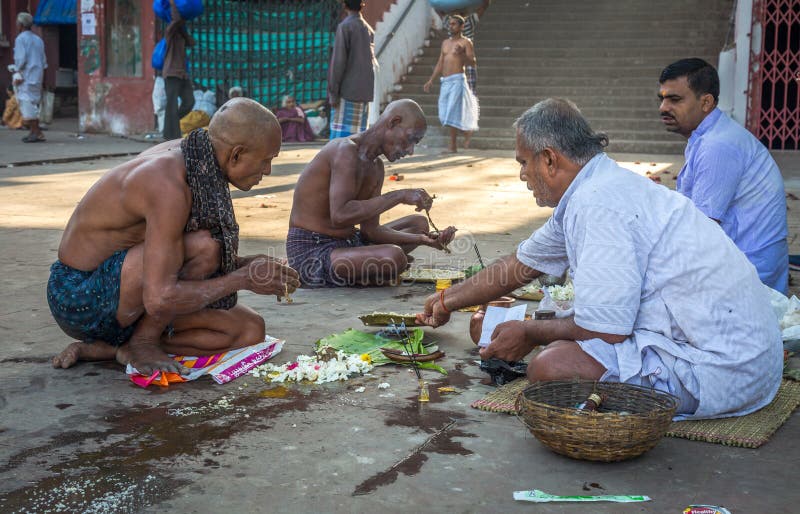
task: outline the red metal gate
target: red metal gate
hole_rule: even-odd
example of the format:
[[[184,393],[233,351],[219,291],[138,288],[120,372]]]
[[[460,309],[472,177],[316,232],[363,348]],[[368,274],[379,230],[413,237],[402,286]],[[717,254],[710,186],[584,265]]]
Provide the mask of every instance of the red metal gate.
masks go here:
[[[800,0],[755,0],[753,6],[753,35],[758,34],[756,29],[760,26],[761,42],[758,54],[751,49],[749,81],[747,128],[770,149],[791,150],[800,150],[800,73]]]

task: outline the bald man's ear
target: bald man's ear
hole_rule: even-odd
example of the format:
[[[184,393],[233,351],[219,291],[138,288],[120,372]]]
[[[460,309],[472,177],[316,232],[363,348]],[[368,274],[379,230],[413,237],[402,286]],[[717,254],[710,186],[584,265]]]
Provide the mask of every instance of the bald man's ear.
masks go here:
[[[235,163],[238,162],[241,156],[244,152],[245,151],[245,147],[241,145],[236,145],[232,150],[230,155],[230,159]]]
[[[398,115],[394,115],[389,122],[389,128],[392,129],[401,124],[402,122],[402,117]]]

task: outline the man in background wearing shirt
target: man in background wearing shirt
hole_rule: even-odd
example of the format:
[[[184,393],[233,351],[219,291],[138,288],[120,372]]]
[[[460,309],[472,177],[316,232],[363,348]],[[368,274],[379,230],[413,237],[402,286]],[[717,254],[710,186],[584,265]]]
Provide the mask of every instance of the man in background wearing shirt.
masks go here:
[[[166,141],[181,138],[180,119],[192,111],[194,104],[194,97],[192,84],[187,71],[186,60],[186,48],[194,45],[195,41],[186,29],[185,22],[175,4],[174,0],[170,0],[171,14],[171,21],[166,30],[167,50],[164,60],[163,75],[165,81],[166,99],[165,118],[163,136]],[[178,97],[180,97],[180,108],[178,104]]]
[[[366,130],[369,111],[369,102],[373,101],[374,89],[374,67],[376,62],[374,54],[374,32],[361,15],[361,10],[365,3],[361,0],[343,0],[347,16],[337,27],[333,51],[329,68],[328,85],[328,96],[332,110],[330,130],[330,139],[349,136]]]
[[[680,60],[667,66],[661,73],[659,94],[661,119],[668,131],[678,133],[688,139],[685,155],[685,163],[677,179],[677,190],[689,198],[707,216],[716,221],[756,268],[762,283],[785,294],[788,290],[788,255],[786,206],[783,180],[775,161],[764,146],[749,132],[717,108],[719,92],[719,80],[717,71],[703,59],[691,58]]]

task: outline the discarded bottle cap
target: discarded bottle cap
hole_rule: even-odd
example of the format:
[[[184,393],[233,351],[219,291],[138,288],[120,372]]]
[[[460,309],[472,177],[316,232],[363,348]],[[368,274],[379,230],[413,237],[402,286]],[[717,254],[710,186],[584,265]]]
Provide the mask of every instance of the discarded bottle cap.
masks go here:
[[[538,310],[534,312],[534,320],[542,320],[555,319],[555,311],[551,310]]]

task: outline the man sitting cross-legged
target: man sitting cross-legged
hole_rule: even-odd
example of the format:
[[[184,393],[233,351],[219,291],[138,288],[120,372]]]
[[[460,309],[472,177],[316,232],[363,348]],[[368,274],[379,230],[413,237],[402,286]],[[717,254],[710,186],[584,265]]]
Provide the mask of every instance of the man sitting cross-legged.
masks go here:
[[[764,407],[773,399],[781,382],[782,348],[780,331],[770,304],[768,290],[760,282],[755,268],[718,226],[681,195],[622,168],[603,152],[608,138],[594,132],[572,102],[550,98],[535,105],[517,120],[516,158],[520,165],[520,179],[526,182],[539,206],[554,208],[552,216],[512,253],[464,282],[429,297],[417,321],[432,326],[444,325],[457,308],[483,304],[510,292],[543,273],[560,275],[568,268],[574,283],[574,316],[561,319],[504,322],[494,329],[490,345],[479,352],[483,359],[521,360],[538,345],[545,347],[531,359],[527,372],[531,381],[582,379],[629,383],[667,391],[681,399],[677,412],[687,417],[708,418],[743,415]]]
[[[451,226],[439,233],[430,233],[426,216],[410,215],[384,225],[379,222],[380,214],[400,204],[414,205],[418,211],[431,209],[433,200],[424,189],[403,189],[381,194],[384,178],[384,166],[380,156],[384,156],[391,162],[413,153],[414,147],[426,133],[426,123],[421,107],[411,100],[399,100],[389,104],[377,123],[364,132],[330,141],[304,169],[296,184],[287,239],[287,254],[290,266],[298,271],[303,284],[310,287],[324,287],[377,284],[392,280],[408,266],[408,253],[421,244],[441,249],[453,239],[456,229]]]
[[[281,127],[272,113],[253,100],[238,98],[225,103],[212,118],[208,131],[197,129],[185,139],[166,142],[107,172],[84,196],[67,224],[47,287],[48,302],[55,320],[68,335],[77,339],[52,361],[55,367],[70,368],[76,361],[116,359],[123,364],[131,364],[144,374],[160,371],[182,372],[186,370],[166,354],[207,355],[264,341],[264,321],[255,311],[237,303],[237,291],[245,289],[260,294],[284,295],[299,286],[297,273],[278,260],[265,256],[238,257],[238,226],[234,216],[229,183],[246,192],[271,172],[271,161],[280,151]]]

